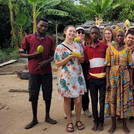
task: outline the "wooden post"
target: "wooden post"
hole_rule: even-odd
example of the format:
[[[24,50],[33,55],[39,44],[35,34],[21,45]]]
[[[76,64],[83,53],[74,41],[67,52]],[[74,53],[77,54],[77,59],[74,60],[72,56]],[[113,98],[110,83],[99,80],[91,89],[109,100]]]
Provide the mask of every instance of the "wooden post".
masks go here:
[[[56,46],[58,43],[58,24],[56,19]]]

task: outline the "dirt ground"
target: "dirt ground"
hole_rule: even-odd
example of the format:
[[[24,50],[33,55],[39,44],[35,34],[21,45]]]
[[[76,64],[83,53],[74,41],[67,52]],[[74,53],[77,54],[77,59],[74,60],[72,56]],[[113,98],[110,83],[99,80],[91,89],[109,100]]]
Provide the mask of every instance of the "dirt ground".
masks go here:
[[[42,99],[42,93],[40,92],[38,108],[38,118],[39,124],[38,124],[34,127],[32,129],[26,130],[23,128],[31,121],[32,117],[31,106],[29,100],[28,102],[29,95],[28,97],[28,93],[14,92],[9,92],[10,89],[18,89],[23,90],[23,89],[27,90],[28,84],[28,80],[22,80],[14,74],[15,75],[0,75],[0,105],[2,102],[3,106],[5,104],[4,108],[0,110],[0,134],[45,134],[43,133],[52,134],[64,134],[68,133],[65,130],[66,125],[66,121],[64,118],[63,103],[63,99],[58,99],[57,91],[57,87],[58,79],[53,79],[53,95],[51,109],[50,114],[52,118],[56,119],[58,123],[56,125],[52,125],[45,122],[44,123],[45,115],[45,107],[44,103]],[[93,125],[93,118],[89,118],[84,115],[82,110],[81,117],[81,119],[85,126],[85,129],[80,131],[75,127],[75,131],[72,133],[77,134],[87,134],[91,133],[93,134],[97,133],[102,134],[106,134],[109,128],[110,128],[111,122],[110,118],[105,119],[104,127],[104,131],[100,132],[94,132],[90,129]],[[115,134],[117,134],[124,133],[122,127],[122,123],[117,122],[117,128],[115,132]],[[129,134],[134,134],[134,123],[132,123],[128,122],[128,126],[131,131],[131,133]],[[75,124],[75,114],[73,110],[73,121]],[[91,102],[90,105],[90,111],[92,111],[91,108]],[[53,73],[57,75],[57,72]]]

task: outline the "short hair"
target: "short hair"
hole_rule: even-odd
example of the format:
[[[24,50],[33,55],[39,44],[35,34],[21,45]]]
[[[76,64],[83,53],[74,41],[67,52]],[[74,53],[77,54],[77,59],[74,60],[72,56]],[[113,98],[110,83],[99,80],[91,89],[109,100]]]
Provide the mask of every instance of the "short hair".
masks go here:
[[[100,34],[100,29],[96,26],[94,26],[90,28],[90,34],[92,29],[97,29]]]
[[[133,29],[129,29],[125,36],[126,38],[129,34],[134,35],[134,30]]]
[[[38,18],[36,22],[37,24],[41,21],[47,22],[48,24],[48,20],[44,17],[45,18]]]

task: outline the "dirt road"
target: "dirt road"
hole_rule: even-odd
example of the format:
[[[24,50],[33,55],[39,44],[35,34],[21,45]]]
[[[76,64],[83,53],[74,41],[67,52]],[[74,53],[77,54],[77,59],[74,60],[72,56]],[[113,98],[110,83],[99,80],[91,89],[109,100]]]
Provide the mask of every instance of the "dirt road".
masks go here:
[[[28,101],[28,93],[10,92],[8,91],[11,89],[27,89],[28,85],[28,81],[19,79],[16,75],[0,75],[0,103],[7,105],[2,109],[0,111],[0,134],[45,134],[43,133],[52,134],[64,134],[68,133],[65,130],[66,124],[66,120],[64,119],[63,104],[63,99],[58,99],[57,92],[57,87],[58,79],[54,79],[53,82],[53,96],[51,108],[51,117],[57,120],[59,124],[53,125],[51,125],[45,122],[44,123],[45,113],[44,111],[45,107],[44,103],[42,99],[42,94],[40,91],[38,110],[38,118],[39,124],[37,125],[33,128],[29,130],[24,130],[24,126],[31,121],[32,117],[31,106],[29,102]],[[91,134],[89,133],[96,134],[96,133],[103,134],[108,134],[107,130],[110,128],[111,122],[110,118],[106,119],[105,118],[104,131],[100,132],[94,132],[90,129],[93,125],[93,121],[92,123],[93,118],[89,118],[85,116],[82,111],[81,118],[81,119],[85,125],[85,129],[81,131],[79,131],[75,126],[75,129],[74,134]],[[122,123],[117,123],[117,129],[114,134],[120,134],[124,133],[122,127]],[[129,134],[134,134],[134,123],[128,123],[128,126],[131,131],[131,133]],[[73,110],[73,121],[75,124],[75,115]],[[90,107],[90,112],[91,110],[91,105]]]

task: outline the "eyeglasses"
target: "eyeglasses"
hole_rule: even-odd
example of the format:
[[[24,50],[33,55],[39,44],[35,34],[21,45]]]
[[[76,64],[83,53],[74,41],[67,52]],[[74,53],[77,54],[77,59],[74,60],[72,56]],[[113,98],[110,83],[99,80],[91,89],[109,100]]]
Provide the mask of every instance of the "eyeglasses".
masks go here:
[[[78,34],[81,34],[79,33],[85,34],[85,32],[81,31],[83,32],[78,31]]]

